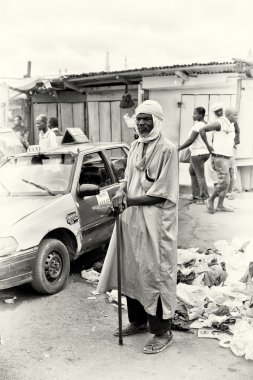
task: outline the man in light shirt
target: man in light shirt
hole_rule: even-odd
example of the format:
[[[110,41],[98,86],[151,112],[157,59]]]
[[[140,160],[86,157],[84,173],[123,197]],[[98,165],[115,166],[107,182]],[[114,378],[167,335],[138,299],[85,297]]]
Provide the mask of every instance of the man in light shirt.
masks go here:
[[[40,114],[36,119],[36,125],[39,131],[40,131],[39,136],[39,144],[41,151],[46,151],[57,147],[58,145],[55,134],[48,126],[47,122],[47,118],[45,114]]]
[[[200,129],[200,134],[208,149],[212,156],[212,167],[216,172],[218,181],[215,185],[213,193],[207,201],[207,208],[210,213],[214,213],[216,211],[234,211],[222,205],[228,191],[230,180],[230,176],[229,172],[230,166],[230,160],[233,155],[233,151],[235,134],[235,129],[232,123],[236,123],[238,118],[238,111],[234,108],[228,108],[225,112],[225,117],[218,115],[218,119],[212,123]],[[206,132],[210,132],[213,131],[213,146],[210,145],[207,139]],[[214,208],[214,201],[218,196],[218,202],[216,210]]]
[[[197,204],[205,204],[205,200],[209,198],[208,188],[205,177],[205,163],[209,157],[209,152],[207,149],[206,145],[200,136],[199,131],[206,123],[204,119],[205,115],[205,109],[202,107],[198,107],[194,109],[193,117],[194,123],[191,129],[187,140],[182,145],[178,147],[178,151],[189,147],[191,153],[189,171],[191,178],[191,182],[193,202]]]

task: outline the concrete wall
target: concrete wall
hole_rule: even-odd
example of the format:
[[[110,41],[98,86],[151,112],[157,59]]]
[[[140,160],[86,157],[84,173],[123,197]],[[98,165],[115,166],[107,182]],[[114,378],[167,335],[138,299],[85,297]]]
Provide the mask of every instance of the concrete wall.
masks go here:
[[[180,91],[174,90],[175,91],[163,90],[158,89],[156,90],[151,89],[149,95],[150,99],[158,101],[161,105],[163,109],[164,113],[164,121],[162,130],[165,136],[172,142],[177,145],[179,140],[180,122],[180,109],[176,104],[181,101],[181,95]]]
[[[195,106],[204,106],[207,112],[207,116],[206,121],[212,121],[211,104],[220,100],[225,107],[237,105],[237,74],[217,74],[199,75],[196,77],[191,77],[185,82],[174,75],[157,77],[147,77],[143,78],[143,89],[149,90],[149,98],[158,101],[162,106],[164,113],[164,121],[163,132],[165,136],[175,144],[178,145],[185,141],[188,132],[192,124],[191,114]],[[240,177],[242,186],[242,190],[251,190],[253,187],[253,123],[252,119],[253,99],[253,79],[246,78],[242,80],[242,87],[240,101],[239,125],[241,132],[241,143],[238,147],[237,152],[237,157],[238,173]],[[181,164],[182,168],[180,169],[181,175],[188,176],[186,164]]]
[[[207,75],[199,75],[196,77],[190,77],[186,82],[174,75],[158,77],[144,77],[142,87],[145,89],[149,90],[149,98],[158,101],[163,108],[164,114],[164,122],[163,131],[164,135],[174,143],[178,145],[181,140],[185,138],[185,133],[180,135],[180,129],[186,130],[185,126],[181,126],[182,118],[182,107],[185,105],[181,105],[183,95],[198,95],[198,99],[201,99],[201,95],[208,95],[211,103],[222,100],[220,95],[233,95],[234,97],[232,101],[235,103],[237,81],[235,77],[227,74],[211,74]],[[208,113],[210,104],[206,104],[206,100],[203,100],[204,104],[202,104],[207,110]],[[192,120],[190,118],[189,123],[189,129],[191,126]],[[197,104],[194,106],[201,106],[201,104]]]

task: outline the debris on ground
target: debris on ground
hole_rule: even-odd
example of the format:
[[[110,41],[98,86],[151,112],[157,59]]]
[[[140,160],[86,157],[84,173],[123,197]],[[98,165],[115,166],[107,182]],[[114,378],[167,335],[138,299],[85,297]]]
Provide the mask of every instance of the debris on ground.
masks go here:
[[[90,292],[93,296],[100,295],[100,293],[96,290],[92,290],[94,291],[90,291]]]
[[[16,299],[18,298],[16,296],[12,298],[8,298],[4,299],[4,302],[7,304],[14,304]]]
[[[90,296],[85,299],[87,300],[96,300],[96,297],[94,296]]]
[[[106,295],[108,300],[113,306],[117,307],[118,303],[118,292],[117,290],[113,290],[110,292],[106,292]],[[128,310],[127,309],[127,303],[126,298],[127,297],[123,296],[121,298],[122,309]]]
[[[94,270],[94,269],[91,269],[87,270],[83,270],[81,273],[81,277],[87,281],[87,282],[92,283],[97,283],[99,281],[100,273]]]
[[[248,321],[250,320],[238,320],[235,325],[234,328],[233,333],[233,337],[230,344],[230,347],[233,353],[237,356],[245,356],[245,359],[249,360],[253,360],[253,324]]]
[[[81,277],[91,284],[96,284],[99,280],[100,275],[103,267],[103,261],[98,261],[89,269],[83,269],[81,272]]]
[[[99,261],[95,263],[92,268],[96,271],[100,273],[101,273],[103,266],[103,262]]]
[[[214,338],[219,340],[219,345],[230,349],[236,356],[245,356],[246,359],[253,360],[253,239],[235,237],[230,243],[222,239],[214,243],[215,249],[209,249],[205,250],[196,248],[178,249],[177,300],[176,312],[172,324],[172,328],[184,330],[193,329],[198,329],[198,338]]]

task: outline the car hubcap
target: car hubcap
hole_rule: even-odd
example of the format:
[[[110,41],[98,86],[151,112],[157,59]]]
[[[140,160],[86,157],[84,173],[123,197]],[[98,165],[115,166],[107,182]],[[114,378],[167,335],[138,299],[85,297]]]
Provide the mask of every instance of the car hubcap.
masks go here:
[[[62,267],[63,265],[61,257],[59,253],[55,251],[53,251],[49,253],[45,262],[45,273],[46,277],[49,282],[53,282],[58,280],[62,272]]]

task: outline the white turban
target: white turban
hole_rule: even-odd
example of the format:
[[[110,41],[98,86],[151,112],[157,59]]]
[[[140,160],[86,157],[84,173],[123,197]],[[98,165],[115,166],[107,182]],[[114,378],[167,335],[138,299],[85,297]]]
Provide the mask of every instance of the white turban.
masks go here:
[[[148,142],[153,140],[159,137],[161,128],[161,126],[163,119],[163,113],[162,108],[158,102],[151,100],[147,100],[143,102],[135,109],[135,113],[134,117],[135,117],[139,114],[148,114],[152,115],[154,126],[148,136],[144,137],[139,136],[138,141],[143,142]],[[139,134],[138,129],[137,127],[136,130],[137,134]]]
[[[157,102],[152,100],[147,100],[143,102],[135,109],[135,114],[136,116],[141,113],[151,114],[161,121],[163,121],[163,113],[161,105]]]
[[[224,108],[222,103],[221,102],[217,102],[217,103],[212,104],[212,111],[215,112],[218,110],[223,109]]]

